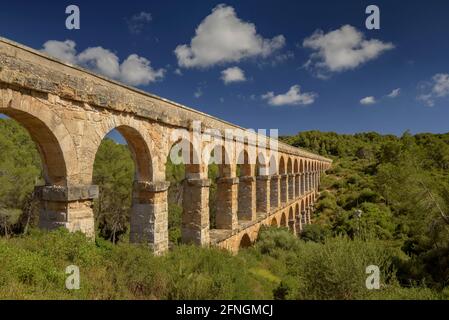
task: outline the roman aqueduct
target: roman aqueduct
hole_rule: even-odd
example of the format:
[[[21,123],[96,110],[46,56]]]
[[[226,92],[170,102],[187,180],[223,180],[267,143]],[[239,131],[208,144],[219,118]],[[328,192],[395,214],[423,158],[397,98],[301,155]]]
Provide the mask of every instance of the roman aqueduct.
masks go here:
[[[181,141],[173,139],[174,133],[181,131],[194,136],[194,123],[201,123],[198,133],[214,132],[212,141],[200,141],[199,147],[190,149],[189,160],[207,150],[217,150],[217,137],[226,137],[223,131],[230,129],[244,131],[244,129],[195,110],[107,79],[80,68],[49,57],[39,52],[0,37],[0,112],[14,119],[27,129],[36,144],[41,155],[46,185],[36,188],[40,201],[40,227],[49,229],[62,226],[72,231],[81,231],[90,237],[94,236],[93,200],[98,197],[99,187],[92,185],[93,167],[96,153],[104,137],[112,130],[117,130],[124,136],[132,153],[136,168],[130,224],[130,241],[148,243],[156,254],[168,250],[168,215],[167,192],[169,185],[165,176],[167,159],[173,146]],[[257,134],[256,139],[225,141],[219,145],[226,161],[219,165],[220,176],[217,182],[217,199],[216,228],[210,229],[208,164],[193,162],[185,165],[186,170],[183,191],[182,236],[183,242],[201,245],[213,245],[235,251],[254,242],[262,225],[282,226],[298,233],[304,224],[310,223],[321,175],[331,164],[331,160]],[[237,176],[237,159],[243,159],[239,176]],[[250,149],[255,150],[256,162],[250,161]],[[232,150],[241,150],[240,154],[228,150],[229,145]]]

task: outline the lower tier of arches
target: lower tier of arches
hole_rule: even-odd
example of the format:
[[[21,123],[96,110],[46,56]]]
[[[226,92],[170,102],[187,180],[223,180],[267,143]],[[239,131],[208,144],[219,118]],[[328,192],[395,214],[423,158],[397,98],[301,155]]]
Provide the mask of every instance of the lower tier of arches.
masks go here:
[[[317,197],[316,192],[312,191],[285,204],[281,207],[274,209],[268,214],[263,214],[259,213],[256,220],[240,223],[239,227],[235,230],[211,230],[210,235],[210,241],[211,245],[228,250],[234,253],[238,252],[240,248],[244,248],[253,244],[257,240],[261,226],[267,226],[288,228],[293,234],[298,235],[302,230],[303,226],[312,223],[313,205]],[[306,199],[310,201],[310,204],[306,206]]]

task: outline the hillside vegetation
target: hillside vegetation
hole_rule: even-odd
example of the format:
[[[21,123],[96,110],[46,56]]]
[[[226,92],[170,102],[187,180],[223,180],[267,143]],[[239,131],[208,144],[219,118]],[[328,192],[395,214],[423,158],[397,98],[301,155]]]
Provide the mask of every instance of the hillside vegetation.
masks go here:
[[[183,167],[168,164],[166,177],[171,183],[169,194],[169,232],[173,249],[165,256],[155,258],[145,246],[127,244],[134,165],[128,148],[105,138],[97,154],[94,171],[94,183],[100,185],[101,197],[95,202],[96,242],[89,242],[82,234],[70,234],[64,230],[43,232],[36,229],[38,219],[37,204],[33,196],[34,185],[42,183],[40,159],[33,143],[26,132],[12,120],[0,118],[0,241],[0,298],[27,299],[37,298],[54,299],[386,299],[449,299],[449,236],[448,231],[449,191],[447,170],[449,166],[449,135],[420,134],[413,136],[407,133],[400,137],[366,133],[354,135],[342,135],[312,131],[281,138],[286,142],[333,158],[333,166],[323,178],[313,225],[306,226],[299,240],[284,229],[264,229],[254,247],[242,250],[234,256],[225,251],[180,245],[180,231]],[[77,264],[81,273],[81,290],[66,290],[65,267]],[[381,272],[381,289],[369,291],[365,285],[367,265],[377,265]],[[217,168],[212,166],[209,171],[212,178],[217,175]],[[212,185],[211,206],[213,211],[214,189]]]

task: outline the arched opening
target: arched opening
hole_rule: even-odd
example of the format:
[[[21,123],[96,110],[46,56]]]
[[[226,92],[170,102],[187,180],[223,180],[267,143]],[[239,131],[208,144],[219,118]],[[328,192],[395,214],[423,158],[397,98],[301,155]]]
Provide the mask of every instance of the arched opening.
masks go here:
[[[236,176],[236,164],[231,164],[231,157],[228,155],[224,145],[218,144],[215,145],[210,154],[210,159],[208,169],[208,176],[211,183],[209,200],[210,214],[210,229],[224,229],[229,230],[234,229],[238,226],[237,213],[237,201],[233,198],[237,196],[238,188],[238,179]]]
[[[300,175],[298,181],[298,188],[300,196],[301,196],[304,194],[305,190],[304,185],[305,187],[305,182],[304,167],[304,163],[303,159],[300,159],[299,164],[299,171]]]
[[[278,223],[276,218],[273,218],[270,223],[270,226],[274,227],[278,227]]]
[[[311,178],[312,183],[311,183],[312,185],[312,189],[315,190],[317,182],[316,184],[316,171],[317,171],[316,167],[316,163],[315,161],[313,162]]]
[[[289,230],[293,233],[295,233],[295,221],[294,212],[292,207],[290,207],[289,210],[288,218],[288,222],[287,222]]]
[[[294,197],[294,184],[293,169],[293,165],[291,157],[289,157],[287,163],[287,171],[288,177],[287,175],[288,185],[288,199],[286,200],[292,200]]]
[[[270,158],[270,168],[276,168],[270,171],[273,171],[273,175],[271,176],[270,187],[270,204],[272,209],[278,208],[280,204],[280,179],[278,171],[277,173],[278,165],[277,160],[274,154]]]
[[[141,203],[142,192],[138,190],[137,182],[142,181],[149,181],[151,176],[151,160],[145,142],[138,132],[132,128],[124,126],[120,126],[110,131],[103,139],[97,151],[93,168],[93,184],[99,185],[99,198],[94,201],[94,212],[95,220],[100,236],[115,243],[127,239],[126,235],[130,232],[132,222],[132,210],[133,204]]]
[[[33,116],[24,112],[10,109],[0,109],[4,115],[0,114],[0,234],[8,237],[12,234],[26,233],[29,227],[37,226],[39,222],[39,213],[41,209],[40,200],[35,190],[35,186],[50,185],[66,186],[66,170],[65,163],[59,142],[44,122]]]
[[[301,218],[301,222],[303,226],[307,224],[305,208],[305,200],[304,198],[301,202],[300,206]]]
[[[191,133],[185,131],[182,135],[179,140],[175,141],[169,151],[166,163],[166,179],[170,184],[167,195],[168,209],[168,237],[171,245],[182,243],[188,243],[200,245],[209,243],[209,208],[210,182],[206,177],[207,164],[201,163],[201,154],[191,142]]]
[[[288,200],[288,181],[287,176],[286,165],[285,160],[283,156],[281,156],[279,162],[279,167],[280,183],[280,187],[281,203],[286,203]]]
[[[309,161],[306,160],[305,163],[305,193],[309,192],[310,190],[310,168]]]
[[[190,143],[186,140],[179,140],[174,143],[168,153],[165,169],[165,178],[169,183],[169,187],[167,195],[168,211],[168,234],[169,246],[172,247],[181,243],[182,243],[182,224],[184,212],[184,203],[183,199],[184,193],[186,175],[189,168],[188,164],[190,164]]]
[[[294,169],[293,167],[294,174],[294,178],[293,182],[294,186],[294,198],[300,197],[299,196],[300,192],[299,187],[299,165],[298,160],[299,159],[295,158],[294,163]]]
[[[42,175],[46,185],[67,186],[67,174],[66,163],[59,142],[51,130],[43,121],[28,113],[13,109],[1,109],[1,112],[8,117],[14,120],[26,130],[30,139],[34,142],[41,159]],[[11,121],[11,119],[3,118],[4,123]]]
[[[238,158],[238,162],[236,170],[237,177],[239,178],[238,189],[238,209],[237,213],[239,221],[251,221],[255,219],[256,209],[256,189],[255,166],[251,161],[246,147],[241,153]]]
[[[252,242],[249,236],[245,233],[242,237],[240,243],[239,248],[247,248],[251,246],[252,244]]]
[[[285,211],[284,211],[281,216],[280,226],[283,227],[288,227],[286,214]]]
[[[295,207],[295,213],[296,229],[296,233],[299,234],[302,230],[302,217],[300,211],[300,205],[297,203]]]
[[[310,222],[310,196],[307,196],[305,203],[305,207],[306,223],[309,224]]]

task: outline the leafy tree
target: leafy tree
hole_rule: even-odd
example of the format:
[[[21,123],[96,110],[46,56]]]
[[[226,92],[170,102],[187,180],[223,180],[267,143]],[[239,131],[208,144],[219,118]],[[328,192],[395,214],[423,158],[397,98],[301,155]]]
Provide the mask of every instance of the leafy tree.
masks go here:
[[[131,154],[127,146],[119,144],[110,139],[106,138],[101,144],[97,153],[94,165],[93,183],[100,186],[100,196],[95,202],[95,219],[98,225],[100,235],[106,239],[110,239],[114,243],[118,241],[122,235],[126,233],[128,229],[131,204],[132,189],[135,169]]]

